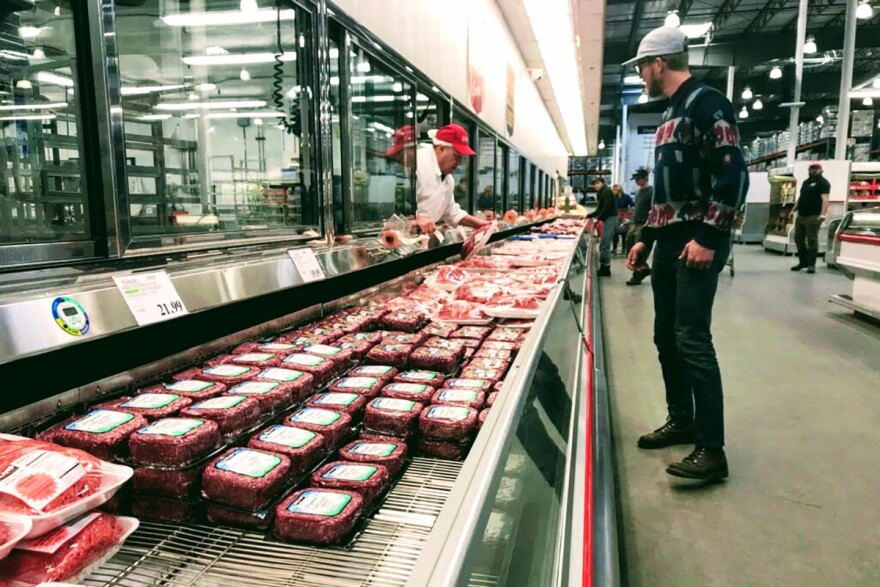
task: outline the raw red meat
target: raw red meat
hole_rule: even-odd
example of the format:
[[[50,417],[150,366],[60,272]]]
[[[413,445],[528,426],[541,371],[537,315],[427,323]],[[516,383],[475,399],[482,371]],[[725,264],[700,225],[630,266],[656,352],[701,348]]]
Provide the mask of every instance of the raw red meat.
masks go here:
[[[438,405],[453,405],[469,407],[478,410],[484,406],[485,402],[485,393],[470,389],[459,389],[445,388],[436,392],[432,399],[432,403]]]
[[[246,365],[264,368],[278,366],[278,365],[283,354],[279,353],[265,352],[251,352],[249,353],[220,355],[206,362],[204,366],[209,367],[226,364],[235,365]]]
[[[279,539],[299,541],[318,544],[330,544],[338,542],[352,531],[363,510],[363,498],[355,492],[312,488],[298,491],[286,499],[277,507],[273,535]]]
[[[95,456],[109,461],[126,454],[128,449],[127,439],[132,433],[147,425],[147,421],[141,416],[131,413],[104,409],[94,410],[83,416],[61,424],[47,432],[52,442],[60,445],[83,450]]]
[[[269,527],[271,519],[270,512],[265,509],[253,512],[245,512],[235,508],[230,508],[222,505],[209,503],[205,510],[205,515],[209,522],[215,525],[241,527],[261,531],[265,531]]]
[[[301,428],[282,425],[272,425],[255,434],[248,442],[248,446],[255,449],[285,455],[290,459],[290,473],[294,476],[303,473],[322,458],[327,452],[326,440],[321,434]]]
[[[490,408],[486,408],[481,411],[478,417],[478,423],[477,425],[478,429],[481,429],[484,423],[490,412]]]
[[[521,329],[507,328],[501,327],[502,328],[497,328],[491,332],[486,341],[522,342],[526,335],[526,333]]]
[[[351,417],[347,414],[324,409],[304,408],[299,410],[284,420],[284,425],[300,428],[321,434],[325,439],[326,447],[331,450],[339,445],[351,431],[352,423]]]
[[[400,310],[385,315],[380,322],[382,328],[390,330],[397,330],[410,333],[415,332],[422,328],[426,322],[426,318],[425,313]]]
[[[493,349],[481,347],[475,354],[474,358],[500,359],[510,361],[512,358],[513,353],[509,350]]]
[[[448,379],[444,384],[444,388],[459,389],[471,389],[483,392],[488,392],[492,387],[492,382],[488,380],[482,379],[452,378],[454,379]]]
[[[349,377],[372,377],[377,378],[382,382],[382,386],[390,382],[398,373],[397,369],[389,365],[366,365],[353,368],[347,375]]]
[[[486,406],[488,407],[492,407],[498,395],[498,391],[493,391],[487,395],[486,402]]]
[[[415,333],[411,333],[393,332],[389,333],[383,337],[383,344],[402,344],[414,346],[422,345],[428,338],[427,334],[423,331]]]
[[[408,451],[406,444],[398,440],[390,439],[383,441],[371,441],[362,439],[353,442],[340,449],[339,454],[342,460],[357,463],[367,463],[385,466],[392,477],[398,473],[402,467]]]
[[[397,367],[402,367],[406,365],[414,348],[412,345],[398,344],[387,344],[383,343],[371,349],[367,354],[365,358],[367,362],[379,365],[391,365]]]
[[[292,352],[299,352],[308,346],[316,344],[325,344],[328,337],[319,337],[315,338],[302,335],[300,330],[277,338],[277,342],[281,342],[289,345],[293,347]]]
[[[407,295],[408,298],[416,300],[444,303],[449,300],[449,295],[446,291],[430,286],[426,284],[422,284]]]
[[[466,361],[472,358],[476,352],[476,349],[471,347],[467,347],[464,349],[465,351],[463,359]],[[466,339],[457,339],[460,340],[468,340]]]
[[[254,511],[264,507],[281,492],[289,480],[290,462],[287,456],[248,448],[232,448],[212,461],[206,468],[202,477],[202,493],[206,499],[222,504],[250,511]]]
[[[494,307],[500,307],[521,310],[538,311],[544,301],[537,296],[513,295],[506,295],[497,299],[492,305]]]
[[[458,329],[458,325],[450,323],[443,323],[433,322],[424,329],[422,331],[430,337],[435,337],[448,338]]]
[[[423,436],[428,438],[459,441],[467,438],[474,429],[478,415],[477,411],[471,408],[458,406],[437,405],[424,408],[419,417],[419,428]]]
[[[387,487],[390,480],[389,470],[381,464],[369,464],[353,462],[336,461],[325,464],[311,475],[311,485],[318,488],[343,490],[356,492],[364,498],[364,507],[369,507],[378,496],[382,494]]]
[[[439,337],[432,337],[425,342],[424,346],[428,347],[446,349],[452,351],[456,356],[456,358],[460,358],[463,354],[463,349],[465,345],[460,341]]]
[[[364,341],[359,341],[349,340],[349,337],[343,337],[334,344],[344,350],[350,351],[353,361],[360,361],[374,345]]]
[[[297,370],[308,373],[313,377],[315,387],[321,387],[330,379],[339,372],[341,364],[336,364],[331,360],[320,356],[302,353],[295,353],[284,357],[280,367]]]
[[[276,382],[280,384],[289,391],[291,403],[297,403],[312,394],[316,386],[315,381],[312,375],[299,370],[282,368],[270,368],[259,372],[252,380],[256,382]]]
[[[137,414],[150,421],[173,416],[192,403],[192,399],[175,394],[155,393],[143,393],[133,397],[123,397],[95,407]]]
[[[132,488],[136,493],[182,499],[193,497],[197,492],[200,479],[204,468],[204,464],[178,469],[161,469],[145,467],[134,468],[134,474],[132,478]]]
[[[343,330],[336,328],[329,328],[321,326],[312,326],[302,329],[300,332],[300,336],[310,338],[314,340],[316,344],[324,344],[328,345],[333,343],[339,338],[346,334]]]
[[[414,401],[408,400],[381,397],[373,400],[367,405],[364,421],[365,428],[375,432],[393,435],[407,436],[413,432],[423,405]]]
[[[482,305],[466,301],[456,300],[446,304],[434,315],[434,319],[442,321],[454,322],[482,321],[487,319]]]
[[[353,352],[342,348],[338,346],[322,345],[312,345],[303,349],[303,353],[315,355],[329,359],[338,365],[338,371],[340,372],[346,368],[348,363],[352,362],[353,356]]]
[[[475,358],[466,365],[466,368],[477,368],[489,370],[499,370],[506,373],[510,365],[509,361],[503,359],[481,358]]]
[[[378,332],[360,332],[358,333],[345,336],[339,339],[339,342],[358,342],[367,344],[371,347],[382,341],[382,334]]]
[[[491,237],[498,229],[498,223],[493,221],[475,230],[462,245],[461,255],[463,259],[471,259],[481,250],[487,245]]]
[[[265,353],[271,353],[283,355],[295,352],[297,349],[295,345],[289,343],[277,342],[248,342],[235,347],[230,354]]]
[[[140,389],[135,392],[136,395],[147,393],[163,393],[174,394],[191,399],[194,402],[212,398],[225,393],[227,386],[221,383],[203,381],[201,380],[181,380],[170,383],[164,383]]]
[[[33,548],[46,548],[61,540],[76,527],[77,521],[46,535],[18,544],[17,548],[4,561],[0,562],[0,577],[9,581],[19,581],[30,584],[38,584],[44,582],[62,582],[74,578],[85,569],[102,558],[118,545],[125,533],[125,529],[119,519],[114,516],[102,513],[98,513],[78,522],[88,524],[72,537],[66,540],[52,553],[29,550]]]
[[[180,416],[186,418],[214,420],[218,425],[220,434],[227,437],[239,434],[245,430],[254,426],[259,422],[261,414],[259,403],[255,399],[242,396],[224,395],[194,404],[181,412]]]
[[[358,420],[366,405],[366,401],[365,397],[356,393],[347,393],[330,392],[313,395],[304,405],[307,407],[319,408],[347,413],[354,419]]]
[[[237,384],[250,379],[260,370],[256,367],[241,365],[219,365],[211,367],[190,369],[174,376],[175,380],[180,381],[193,379],[197,380],[217,382],[228,386]]]
[[[420,348],[413,352],[410,358],[410,363],[413,367],[421,369],[435,370],[448,374],[452,374],[457,370],[459,362],[462,357],[464,351],[463,347],[459,347],[455,350],[446,348],[430,347],[425,346]]]
[[[476,339],[481,341],[487,337],[492,331],[492,327],[463,326],[454,332],[451,336],[451,338],[456,338]]]
[[[445,289],[455,289],[474,277],[470,272],[466,271],[459,267],[454,265],[444,265],[437,268],[437,273],[430,280],[433,285]]]
[[[426,457],[447,459],[452,460],[462,460],[466,454],[469,443],[454,442],[421,438],[418,443],[418,449],[419,453]]]
[[[515,266],[511,260],[500,256],[489,256],[479,255],[470,259],[464,260],[458,263],[458,267],[467,268],[491,269],[504,270],[513,269]]]
[[[394,379],[394,382],[403,383],[415,383],[428,385],[436,389],[442,384],[446,376],[436,371],[426,370],[410,370],[399,373]]]
[[[521,347],[521,341],[513,342],[494,340],[487,340],[481,345],[480,350],[507,350],[514,354]]]
[[[366,377],[360,376],[358,377],[345,377],[337,380],[327,388],[329,392],[338,393],[356,393],[370,399],[376,396],[383,386],[383,381],[375,377]]]
[[[189,521],[195,513],[195,505],[192,499],[182,500],[155,496],[135,495],[132,499],[132,514],[142,520],[152,520],[175,523],[183,523]]]
[[[494,305],[495,300],[506,294],[502,288],[487,281],[470,281],[460,286],[455,292],[454,299],[472,302],[484,305]]]
[[[430,403],[435,392],[434,388],[424,384],[412,383],[392,383],[382,389],[381,394],[384,397],[409,400],[424,404]]]
[[[185,466],[210,452],[220,444],[221,440],[219,429],[216,423],[210,420],[178,418],[167,418],[155,422],[133,433],[128,439],[131,457],[137,464],[176,467]]]
[[[500,369],[484,369],[477,367],[471,367],[469,366],[462,370],[460,377],[466,379],[483,379],[488,380],[493,383],[503,380],[506,370]]]
[[[503,386],[504,381],[500,381],[495,383],[492,389],[497,392],[500,392]]]
[[[254,399],[258,402],[262,416],[267,417],[287,408],[293,403],[292,396],[292,386],[275,381],[258,381],[254,380],[242,383],[229,388],[227,395],[241,395]]]
[[[482,341],[472,338],[450,338],[449,341],[454,342],[460,344],[467,349],[471,349],[475,352],[482,345]]]

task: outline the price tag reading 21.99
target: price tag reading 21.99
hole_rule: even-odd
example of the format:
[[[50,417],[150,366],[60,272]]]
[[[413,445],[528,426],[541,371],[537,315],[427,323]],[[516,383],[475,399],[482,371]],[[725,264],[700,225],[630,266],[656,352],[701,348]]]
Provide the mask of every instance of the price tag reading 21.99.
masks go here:
[[[305,283],[308,283],[325,279],[326,276],[315,254],[311,249],[304,248],[292,249],[287,252],[294,263],[297,270]]]
[[[141,326],[167,320],[179,316],[186,315],[188,312],[166,271],[114,277],[116,284],[137,322]]]

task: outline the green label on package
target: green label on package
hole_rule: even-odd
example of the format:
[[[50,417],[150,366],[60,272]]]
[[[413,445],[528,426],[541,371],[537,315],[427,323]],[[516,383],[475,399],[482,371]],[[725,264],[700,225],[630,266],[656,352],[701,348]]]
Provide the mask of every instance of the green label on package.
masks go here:
[[[317,435],[313,432],[293,427],[279,425],[274,425],[268,429],[259,436],[259,440],[264,442],[276,444],[293,448],[301,448],[313,440]]]
[[[477,400],[479,392],[467,389],[445,389],[439,396],[440,401],[449,401],[473,403]]]
[[[374,408],[393,411],[408,412],[415,406],[415,402],[407,400],[392,398],[379,398],[374,400],[371,404]]]
[[[429,381],[433,380],[437,378],[437,373],[430,371],[420,371],[408,371],[401,374],[399,378],[411,379],[425,381]]]
[[[258,378],[263,379],[288,382],[296,381],[304,375],[303,372],[294,370],[279,368],[269,368],[258,374]]]
[[[158,435],[176,437],[182,437],[204,424],[204,420],[181,418],[165,418],[157,421],[139,430],[137,433],[147,435]]]
[[[423,384],[403,383],[394,383],[389,385],[385,388],[386,390],[409,394],[419,394],[424,392],[427,388],[427,386]]]
[[[244,448],[237,448],[230,455],[217,462],[215,466],[218,469],[255,478],[262,478],[281,464],[282,460],[280,456]]]
[[[173,394],[145,393],[131,399],[120,405],[121,408],[156,409],[164,408],[180,398],[180,396]]]
[[[317,515],[329,517],[334,517],[340,514],[352,500],[351,495],[314,489],[305,491],[287,507],[289,512],[310,515]]]
[[[256,395],[264,395],[273,391],[279,387],[281,383],[273,382],[258,382],[250,381],[235,386],[228,391],[229,394]]]
[[[321,477],[325,479],[347,481],[365,481],[371,478],[378,471],[377,467],[368,465],[360,465],[340,464],[332,467],[325,473]]]
[[[73,431],[103,434],[110,432],[132,420],[134,416],[133,414],[108,410],[95,410],[83,417],[65,426],[65,429]]]
[[[247,367],[230,365],[219,365],[204,370],[203,372],[208,375],[226,377],[237,377],[249,372],[251,368]]]
[[[318,396],[314,403],[317,405],[349,406],[353,403],[360,397],[358,394],[350,393],[325,393]]]
[[[290,416],[289,421],[295,423],[305,423],[323,426],[327,426],[331,425],[341,418],[341,414],[336,412],[322,409],[309,408],[305,408]]]
[[[210,399],[209,399],[194,405],[189,409],[227,409],[234,408],[247,399],[242,396],[222,396]]]
[[[326,345],[313,345],[304,349],[305,352],[325,356],[334,356],[343,351],[340,348]]]
[[[234,362],[247,363],[264,363],[275,359],[275,355],[272,353],[248,353],[239,355],[234,358]]]
[[[288,356],[284,359],[284,363],[308,366],[317,366],[324,363],[324,359],[320,357],[306,354],[297,353]]]
[[[336,388],[343,389],[368,389],[378,384],[378,379],[371,377],[347,377],[336,383]]]
[[[371,456],[384,457],[390,456],[396,450],[398,445],[391,443],[383,443],[357,442],[348,452],[356,454]]]
[[[430,419],[442,419],[460,421],[466,420],[469,415],[469,409],[464,407],[444,406],[434,406],[427,413],[426,417]]]
[[[166,390],[189,393],[194,393],[203,391],[213,386],[213,383],[194,380],[186,380],[182,381],[178,381],[164,386]]]

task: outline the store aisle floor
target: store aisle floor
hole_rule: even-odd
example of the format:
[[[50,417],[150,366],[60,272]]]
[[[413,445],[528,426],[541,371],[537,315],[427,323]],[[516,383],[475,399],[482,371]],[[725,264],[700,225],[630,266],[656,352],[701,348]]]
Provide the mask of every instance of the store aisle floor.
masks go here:
[[[731,475],[726,483],[696,489],[665,474],[665,465],[686,455],[691,447],[681,446],[658,451],[636,449],[636,437],[662,424],[665,417],[665,399],[651,334],[653,312],[650,283],[628,288],[622,258],[615,258],[612,277],[602,283],[615,446],[619,478],[624,573],[629,587],[880,586],[880,335],[880,326],[863,322],[827,300],[830,293],[850,293],[850,281],[822,265],[815,276],[791,273],[792,258],[766,253],[758,246],[737,246],[735,279],[726,270],[721,279],[714,315],[714,335],[724,378],[728,451]]]

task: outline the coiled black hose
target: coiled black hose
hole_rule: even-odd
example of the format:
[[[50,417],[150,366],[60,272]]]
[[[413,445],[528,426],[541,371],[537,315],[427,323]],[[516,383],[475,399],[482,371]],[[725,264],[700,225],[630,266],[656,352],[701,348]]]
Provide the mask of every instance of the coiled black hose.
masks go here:
[[[274,70],[272,88],[273,86],[272,99],[276,109],[279,113],[279,123],[287,133],[293,134],[295,125],[291,122],[285,109],[284,96],[284,63],[282,59],[284,52],[282,44],[281,15],[282,3],[280,0],[276,0],[276,41],[277,45],[274,57],[275,62],[273,68]]]

